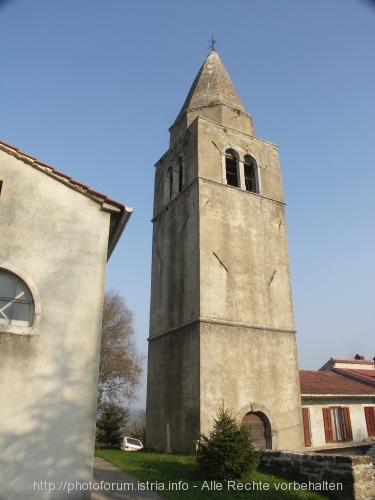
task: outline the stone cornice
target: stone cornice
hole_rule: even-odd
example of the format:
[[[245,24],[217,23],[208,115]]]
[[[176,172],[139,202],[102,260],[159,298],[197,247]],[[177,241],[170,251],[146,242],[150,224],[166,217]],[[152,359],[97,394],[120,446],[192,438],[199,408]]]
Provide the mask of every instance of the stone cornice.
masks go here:
[[[272,331],[282,332],[289,333],[296,333],[295,329],[267,325],[253,324],[220,319],[212,318],[200,317],[191,320],[183,323],[177,326],[163,331],[151,336],[146,340],[150,341],[155,340],[162,337],[170,334],[178,330],[186,328],[193,325],[197,323],[205,323],[218,325],[231,326],[241,328],[254,329]]]
[[[180,196],[186,191],[194,185],[200,180],[217,185],[224,186],[228,188],[237,190],[245,195],[255,196],[265,200],[285,206],[286,206],[286,203],[282,201],[267,197],[263,195],[243,190],[243,189],[228,185],[221,182],[215,181],[214,180],[199,176],[187,186],[170,201],[156,214],[154,216],[150,221],[154,223],[157,218],[165,211],[168,211],[170,206],[177,201]]]

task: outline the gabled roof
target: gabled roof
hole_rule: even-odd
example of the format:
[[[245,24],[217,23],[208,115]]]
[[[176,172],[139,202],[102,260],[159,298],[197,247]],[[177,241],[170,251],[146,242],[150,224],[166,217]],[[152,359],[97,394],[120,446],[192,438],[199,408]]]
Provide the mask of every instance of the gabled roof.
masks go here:
[[[53,167],[49,165],[5,142],[0,139],[0,149],[5,152],[14,156],[25,163],[41,171],[60,182],[90,198],[99,205],[101,209],[110,213],[110,224],[107,259],[109,259],[134,209],[109,198],[106,195],[92,189],[87,185],[75,180],[71,177],[57,170]]]
[[[216,51],[212,51],[208,56],[199,71],[194,81],[186,99],[176,119],[176,122],[186,109],[196,108],[209,105],[222,103],[239,110],[245,111],[231,80]]]
[[[342,363],[359,364],[366,364],[364,365],[370,364],[374,365],[374,361],[372,360],[361,359],[341,358],[330,358],[330,360],[331,360],[338,363]]]
[[[350,364],[351,365],[356,365],[352,368],[359,365],[365,366],[369,369],[374,369],[374,360],[359,359],[341,358],[331,358],[318,370],[322,371],[326,371],[330,370],[334,368],[350,368]],[[345,366],[342,365],[349,365],[349,367]],[[341,365],[341,367],[335,365]]]
[[[300,380],[301,396],[308,396],[328,395],[339,396],[371,396],[375,397],[375,387],[370,387],[369,385],[353,380],[331,371],[318,371],[300,370]]]
[[[353,369],[333,368],[332,371],[340,375],[345,376],[354,380],[367,384],[371,385],[375,387],[375,370],[361,369]]]

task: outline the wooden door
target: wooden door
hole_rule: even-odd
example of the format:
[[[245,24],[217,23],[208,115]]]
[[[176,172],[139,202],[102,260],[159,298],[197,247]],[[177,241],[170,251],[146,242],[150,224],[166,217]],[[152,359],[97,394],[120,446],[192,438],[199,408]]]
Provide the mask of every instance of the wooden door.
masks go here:
[[[245,415],[242,420],[242,425],[248,427],[250,430],[254,445],[257,450],[263,449],[267,448],[266,427],[263,421],[257,413],[250,412]]]

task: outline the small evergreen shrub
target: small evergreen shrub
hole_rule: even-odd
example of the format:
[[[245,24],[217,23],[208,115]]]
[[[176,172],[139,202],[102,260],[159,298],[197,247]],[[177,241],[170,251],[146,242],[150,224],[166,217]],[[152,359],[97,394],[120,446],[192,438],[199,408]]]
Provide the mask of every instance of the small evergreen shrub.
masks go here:
[[[201,433],[198,444],[197,457],[196,457],[198,465],[205,478],[210,479],[242,479],[243,477],[256,470],[261,455],[255,451],[250,432],[247,427],[242,427],[231,414],[228,409],[220,408],[213,423],[213,428],[208,437]]]
[[[120,448],[122,441],[122,436],[121,429],[126,423],[129,417],[129,410],[122,407],[114,403],[104,402],[99,405],[98,416],[96,424],[96,448]]]

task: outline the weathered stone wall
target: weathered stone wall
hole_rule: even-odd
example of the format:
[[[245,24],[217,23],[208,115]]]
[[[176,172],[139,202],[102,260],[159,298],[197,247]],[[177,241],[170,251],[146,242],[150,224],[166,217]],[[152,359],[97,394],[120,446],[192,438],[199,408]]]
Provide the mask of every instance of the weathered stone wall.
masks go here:
[[[284,451],[276,451],[266,450],[263,454],[261,460],[261,468],[276,474],[281,474],[290,478],[299,483],[306,483],[309,490],[314,489],[311,483],[315,484],[316,490],[334,499],[347,500],[371,500],[375,499],[374,473],[370,456],[331,455]],[[329,484],[335,484],[337,488],[329,490]],[[338,487],[338,483],[342,484],[342,489]]]
[[[303,450],[302,418],[289,266],[283,190],[277,146],[253,136],[252,118],[245,111],[216,53],[210,55],[194,83],[182,110],[171,130],[171,147],[156,165],[155,188],[147,412],[146,446],[190,450],[194,431],[209,431],[218,409],[223,403],[235,413],[240,421],[249,412],[261,413],[267,429],[268,446]],[[227,184],[225,151],[232,149],[237,159],[238,188]],[[257,191],[246,191],[244,160],[250,154],[254,161]],[[183,184],[179,175],[179,158],[184,158]]]
[[[201,430],[208,433],[213,419],[222,402],[242,419],[247,412],[259,411],[269,419],[272,436],[272,449],[303,449],[300,395],[289,266],[284,202],[277,146],[198,117],[199,230],[200,240],[200,312],[202,320],[201,337]],[[234,149],[241,159],[250,152],[257,161],[260,194],[227,185],[221,167],[223,154],[227,148]]]
[[[302,449],[301,436],[302,432],[301,411],[298,398],[298,386],[293,376],[297,365],[294,333],[280,332],[209,322],[201,323],[200,346],[200,374],[201,432],[208,433],[212,427],[212,421],[223,402],[226,408],[232,409],[240,422],[247,412],[260,412],[267,417],[271,428],[271,441],[268,446],[274,449]],[[281,356],[273,355],[277,349]],[[289,352],[290,358],[284,354]]]
[[[237,188],[201,179],[199,187],[200,210],[201,316],[219,319],[237,321],[250,324],[265,325],[282,329],[294,330],[292,302],[288,258],[284,206],[265,199],[256,194],[243,191]],[[262,365],[265,360],[265,356],[260,353],[258,360]],[[279,352],[272,357],[283,357]],[[298,380],[298,371],[292,375]]]
[[[249,154],[256,160],[259,182],[259,192],[263,199],[270,199],[284,204],[284,198],[281,174],[281,170],[278,153],[278,146],[262,139],[249,135],[245,133],[201,117],[197,117],[198,139],[198,176],[207,179],[221,183],[227,187],[225,179],[225,173],[221,167],[222,163],[222,155],[224,155],[226,149],[234,149],[238,155],[240,161],[243,161],[244,155]],[[243,190],[243,194],[251,196],[253,194]],[[237,188],[232,188],[240,192],[242,191]]]
[[[199,283],[198,222],[198,188],[197,183],[192,183],[161,212],[154,220],[152,262],[151,308],[150,313],[150,337],[160,334],[170,329],[178,327],[187,322],[193,320],[199,316],[199,294],[196,287]]]
[[[236,413],[240,421],[247,412],[259,411],[270,421],[272,449],[285,448],[298,450],[303,449],[301,408],[284,205],[277,146],[199,117],[156,165],[155,186],[150,331],[146,447],[190,451],[197,431],[208,432],[222,402]],[[242,160],[250,152],[257,161],[260,194],[229,186],[223,178],[223,154],[228,147],[235,149]],[[182,192],[178,193],[173,185],[171,201],[168,172],[175,169],[179,156],[184,158],[184,180]],[[193,324],[196,326],[195,351],[185,335]]]
[[[178,141],[160,159],[156,164],[155,177],[154,205],[153,212],[154,218],[169,210],[171,206],[179,200],[183,193],[178,193],[178,183],[174,186],[172,200],[172,204],[167,193],[168,189],[167,172],[171,168],[176,172],[178,169],[176,163],[179,157],[183,155],[184,161],[184,170],[183,189],[191,185],[196,179],[198,175],[197,152],[197,141],[198,125],[195,121]]]
[[[150,340],[149,347],[147,396],[147,408],[146,447],[164,452],[177,451],[194,452],[200,426],[199,419],[200,390],[199,375],[200,344],[199,339],[199,325],[197,322],[185,328],[181,328],[168,335],[164,335]]]

